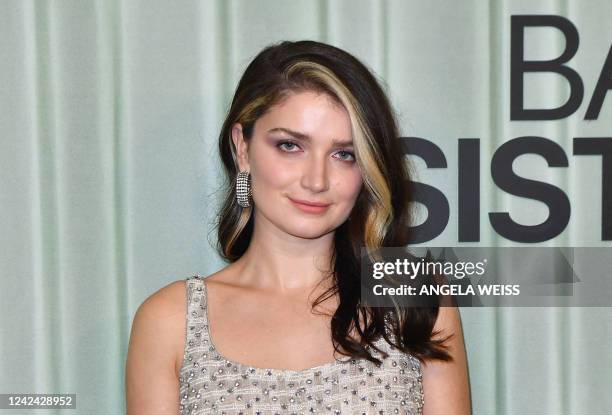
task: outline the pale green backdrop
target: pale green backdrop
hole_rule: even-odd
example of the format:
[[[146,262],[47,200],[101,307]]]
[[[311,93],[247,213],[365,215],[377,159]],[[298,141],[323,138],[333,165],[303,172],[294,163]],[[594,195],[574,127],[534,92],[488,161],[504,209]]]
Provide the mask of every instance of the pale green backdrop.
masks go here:
[[[607,98],[598,121],[582,120],[612,39],[612,3],[608,1],[237,1],[1,0],[0,13],[0,392],[78,393],[76,414],[115,414],[124,413],[124,368],[130,325],[136,308],[148,295],[172,281],[197,273],[208,275],[223,265],[214,252],[212,228],[220,176],[215,144],[220,125],[238,79],[250,59],[263,47],[278,40],[316,39],[342,47],[363,60],[382,80],[397,110],[403,134],[425,137],[437,143],[447,155],[449,169],[428,170],[417,160],[421,180],[442,189],[451,202],[451,217],[446,231],[429,245],[457,245],[457,138],[481,138],[481,245],[517,245],[494,235],[485,213],[507,209],[518,223],[537,224],[549,214],[543,203],[507,195],[492,184],[489,167],[492,152],[504,142],[522,135],[541,135],[562,144],[570,161],[569,169],[550,169],[540,157],[524,156],[514,164],[519,173],[563,187],[573,204],[570,226],[548,246],[601,246],[601,157],[572,156],[572,137],[612,135],[612,96]],[[609,414],[612,410],[612,308],[526,308],[488,309],[462,309],[475,414]],[[509,74],[510,18],[511,14],[555,14],[570,18],[580,33],[580,49],[570,63],[585,82],[585,100],[575,115],[560,121],[509,122]],[[527,79],[526,101],[531,106],[558,106],[567,96],[566,84],[552,76]],[[552,29],[534,29],[527,32],[526,58],[543,59],[555,57],[565,47],[561,33]]]

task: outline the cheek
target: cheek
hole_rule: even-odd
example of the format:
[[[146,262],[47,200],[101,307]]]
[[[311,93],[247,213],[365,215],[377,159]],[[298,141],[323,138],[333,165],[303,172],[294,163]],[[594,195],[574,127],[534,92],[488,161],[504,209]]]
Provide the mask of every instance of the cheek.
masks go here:
[[[267,186],[274,187],[281,186],[290,180],[291,173],[291,169],[288,169],[271,150],[258,148],[256,154],[253,154],[251,165],[251,172],[252,174],[260,184],[265,184],[265,186],[257,186],[255,183],[254,186],[264,188]]]
[[[355,170],[357,171],[350,174],[345,174],[340,177],[336,181],[336,185],[340,192],[343,198],[351,201],[351,202],[355,200],[358,196],[363,184],[362,178],[359,170]]]

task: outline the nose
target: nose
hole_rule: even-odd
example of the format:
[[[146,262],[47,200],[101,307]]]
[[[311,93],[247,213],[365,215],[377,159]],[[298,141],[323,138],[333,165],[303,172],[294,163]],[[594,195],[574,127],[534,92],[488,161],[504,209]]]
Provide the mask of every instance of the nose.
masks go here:
[[[319,192],[327,190],[329,186],[329,181],[327,173],[327,162],[325,157],[320,157],[314,154],[306,164],[305,162],[301,183],[303,187],[315,192]]]

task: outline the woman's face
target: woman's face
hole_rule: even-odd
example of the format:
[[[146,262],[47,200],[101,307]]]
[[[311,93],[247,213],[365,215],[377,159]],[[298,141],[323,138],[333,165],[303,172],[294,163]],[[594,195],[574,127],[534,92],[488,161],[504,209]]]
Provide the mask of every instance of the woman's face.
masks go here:
[[[270,223],[285,232],[300,238],[317,238],[334,230],[348,218],[362,186],[361,172],[355,160],[349,116],[345,109],[333,102],[329,95],[312,92],[293,93],[278,105],[273,107],[255,122],[252,138],[248,144],[243,139],[241,125],[236,123],[231,133],[237,150],[240,170],[248,170],[251,174],[255,220]],[[326,207],[320,208],[302,205],[299,201],[322,204]]]

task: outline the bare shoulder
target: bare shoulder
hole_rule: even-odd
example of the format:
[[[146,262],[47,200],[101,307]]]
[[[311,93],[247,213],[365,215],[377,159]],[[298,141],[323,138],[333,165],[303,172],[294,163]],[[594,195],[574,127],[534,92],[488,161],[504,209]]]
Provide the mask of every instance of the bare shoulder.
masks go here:
[[[140,339],[155,338],[156,353],[166,355],[169,363],[177,374],[182,361],[185,338],[186,299],[186,280],[176,280],[159,289],[144,300],[137,309],[132,325],[132,338]]]
[[[186,281],[178,280],[163,287],[145,299],[138,308],[133,319],[126,363],[126,394],[128,415],[175,413],[179,401],[178,392],[179,388],[178,369],[182,363],[183,350],[185,341],[186,295]]]
[[[137,311],[137,315],[158,319],[163,318],[161,319],[176,317],[177,314],[184,314],[186,301],[186,280],[177,280],[166,285],[147,297],[139,307]]]
[[[450,414],[467,415],[471,413],[471,404],[466,352],[461,324],[459,308],[453,306],[440,307],[433,331],[433,339],[446,339],[445,344],[452,360],[448,362],[436,361],[427,361],[423,367],[423,383],[425,398],[424,415]]]

